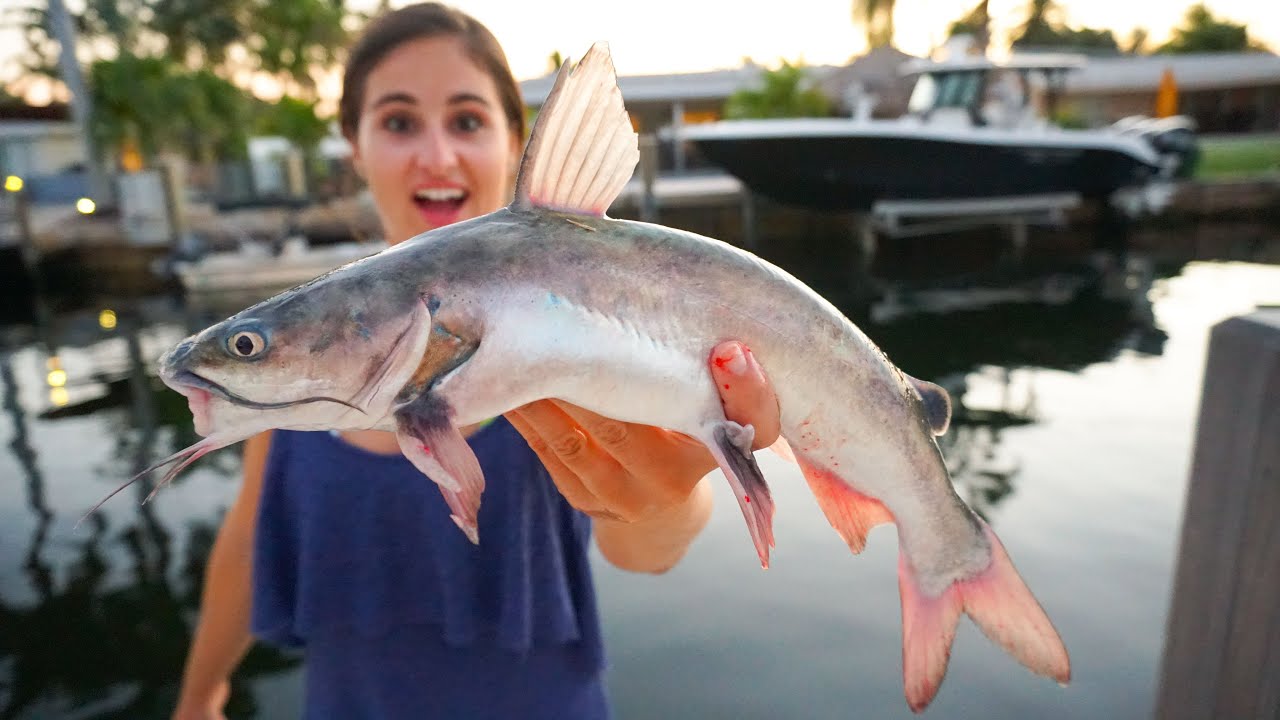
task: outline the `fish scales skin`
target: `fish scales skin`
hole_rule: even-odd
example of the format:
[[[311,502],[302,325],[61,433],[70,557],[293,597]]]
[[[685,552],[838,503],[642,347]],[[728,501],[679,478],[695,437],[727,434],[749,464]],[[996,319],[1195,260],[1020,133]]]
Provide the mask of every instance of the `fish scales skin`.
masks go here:
[[[483,347],[522,348],[523,360],[509,351],[475,356],[467,372],[483,373],[485,362],[501,362],[507,388],[525,398],[560,397],[607,416],[695,433],[706,419],[696,412],[719,397],[704,370],[708,352],[720,341],[733,338],[745,342],[769,374],[780,404],[782,433],[800,456],[836,475],[859,492],[882,501],[894,515],[904,549],[925,592],[934,594],[988,566],[989,548],[979,524],[954,491],[917,395],[874,343],[824,299],[780,269],[723,242],[656,225],[535,210],[507,211],[437,232],[386,257],[389,262],[414,264],[420,272],[394,272],[392,276],[427,278],[420,291],[442,295],[442,308],[454,303],[484,316]],[[577,313],[578,339],[614,344],[586,354],[579,348],[555,348],[557,317]],[[518,320],[520,337],[504,336],[503,317]],[[539,323],[546,323],[542,345],[538,347]],[[579,387],[583,376],[594,378],[590,387]]]

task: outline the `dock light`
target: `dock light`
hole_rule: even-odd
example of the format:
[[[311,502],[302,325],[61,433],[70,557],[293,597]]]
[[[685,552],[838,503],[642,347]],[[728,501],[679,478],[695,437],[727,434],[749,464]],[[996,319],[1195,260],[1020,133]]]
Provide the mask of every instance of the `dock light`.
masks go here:
[[[54,387],[50,389],[49,395],[50,403],[58,407],[62,407],[68,404],[69,400],[69,394],[65,387]]]
[[[21,191],[24,186],[24,182],[22,178],[16,175],[10,175],[5,178],[4,187],[6,191],[15,193]]]
[[[66,371],[59,369],[54,369],[49,372],[46,379],[49,386],[55,388],[59,388],[65,386],[67,379]]]
[[[95,211],[96,207],[95,203],[89,198],[80,198],[76,203],[76,208],[79,213],[86,215],[92,214]]]
[[[110,330],[115,328],[117,324],[117,318],[115,312],[110,309],[105,309],[100,312],[98,319],[100,327],[107,330]]]

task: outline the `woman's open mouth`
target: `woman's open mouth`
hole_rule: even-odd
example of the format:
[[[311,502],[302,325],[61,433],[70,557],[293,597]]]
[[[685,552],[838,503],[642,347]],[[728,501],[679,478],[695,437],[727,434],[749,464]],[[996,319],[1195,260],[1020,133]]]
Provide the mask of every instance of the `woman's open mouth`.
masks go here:
[[[413,201],[425,219],[431,227],[440,227],[455,222],[460,218],[461,208],[469,195],[468,191],[458,187],[438,187],[419,189],[414,193]]]

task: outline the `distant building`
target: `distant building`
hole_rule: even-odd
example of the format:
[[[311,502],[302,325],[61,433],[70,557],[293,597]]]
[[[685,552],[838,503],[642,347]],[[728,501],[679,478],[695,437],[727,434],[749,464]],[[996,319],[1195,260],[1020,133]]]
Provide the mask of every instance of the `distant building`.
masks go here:
[[[1160,79],[1166,68],[1171,70],[1178,88],[1178,112],[1195,118],[1201,132],[1280,132],[1280,56],[1267,53],[1196,53],[1177,55],[1090,57],[1084,68],[1067,76],[1065,102],[1090,126],[1104,125],[1126,116],[1153,114]]]
[[[84,162],[83,148],[66,104],[56,104],[40,107],[17,104],[0,105],[0,173],[29,177],[51,175]]]

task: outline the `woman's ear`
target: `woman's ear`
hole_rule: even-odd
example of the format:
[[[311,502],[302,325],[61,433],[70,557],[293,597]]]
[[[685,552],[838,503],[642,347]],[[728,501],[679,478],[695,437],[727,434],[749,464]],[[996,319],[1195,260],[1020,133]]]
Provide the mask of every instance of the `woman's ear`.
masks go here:
[[[363,161],[358,144],[353,137],[347,136],[346,139],[351,150],[349,160],[355,173],[363,180],[367,180],[364,167]]]

